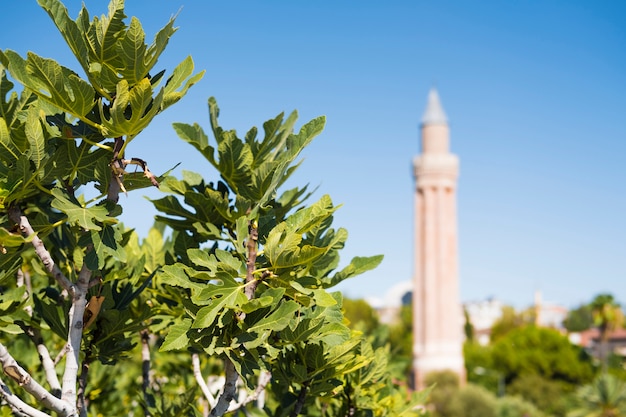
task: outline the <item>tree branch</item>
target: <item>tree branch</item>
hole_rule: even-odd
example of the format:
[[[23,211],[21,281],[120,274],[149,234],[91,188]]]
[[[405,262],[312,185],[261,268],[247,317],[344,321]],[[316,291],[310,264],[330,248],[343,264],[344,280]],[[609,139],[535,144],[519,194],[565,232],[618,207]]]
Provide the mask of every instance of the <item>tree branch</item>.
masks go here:
[[[112,170],[107,196],[107,200],[117,203],[119,199],[119,193],[122,188],[122,178],[124,171],[124,167],[121,162],[120,153],[124,145],[124,140],[121,136],[114,139],[113,157],[110,165]]]
[[[11,392],[10,388],[9,388],[0,377],[0,394],[12,410],[13,413],[19,416],[34,417],[51,417],[50,415],[36,409],[22,401],[21,399]]]
[[[52,394],[59,399],[61,396],[61,386],[55,369],[55,365],[46,346],[43,341],[43,337],[41,333],[40,329],[28,326],[24,330],[28,336],[35,345],[43,368],[46,376],[46,380],[50,388]]]
[[[198,353],[192,353],[192,359],[193,373],[196,380],[200,388],[208,402],[211,408],[215,407],[216,403],[215,397],[211,394],[210,390],[205,381],[202,375],[200,367],[200,362]]]
[[[43,340],[43,337],[39,328],[33,327],[24,324],[20,326],[36,347],[37,351],[49,385],[52,393],[55,397],[60,398],[61,394],[61,388],[55,368],[55,364],[51,357],[49,352]],[[21,268],[17,271],[17,287],[25,286],[27,291],[24,295],[25,299],[29,297],[32,292],[30,274]],[[32,317],[32,306],[28,305],[24,309],[29,316]]]
[[[80,417],[87,417],[87,412],[88,402],[85,397],[85,393],[87,388],[87,384],[90,366],[92,358],[91,357],[91,346],[86,353],[85,357],[82,362],[81,369],[80,377],[78,379],[77,406],[79,413]]]
[[[124,160],[122,161],[124,165],[130,165],[128,164],[136,165],[140,166],[144,172],[144,176],[150,180],[152,185],[159,188],[159,184],[157,179],[155,175],[149,170],[145,161],[139,158],[132,158],[129,160]]]
[[[302,386],[299,394],[298,399],[290,415],[290,417],[297,417],[301,413],[304,406],[309,385],[309,383],[305,382]]]
[[[255,222],[251,222],[249,229],[249,235],[246,244],[247,253],[246,272],[246,285],[244,291],[246,297],[250,300],[254,298],[254,294],[258,285],[258,281],[254,277],[254,273],[256,265],[258,238],[258,230]]]
[[[215,417],[224,415],[227,411],[232,400],[235,399],[236,391],[236,384],[239,376],[234,365],[229,358],[224,358],[225,366],[225,380],[224,389],[215,406],[211,411],[210,416]]]
[[[78,279],[69,314],[69,327],[66,360],[65,371],[63,376],[62,391],[62,399],[76,407],[77,394],[76,389],[77,376],[79,367],[79,356],[83,330],[83,320],[86,303],[86,296],[91,276],[91,271],[87,268],[86,263],[83,263]]]
[[[5,373],[21,386],[39,402],[44,406],[58,413],[63,416],[68,416],[72,415],[72,410],[69,404],[62,400],[55,397],[32,378],[28,372],[24,370],[10,354],[4,345],[0,344],[0,362]],[[3,385],[3,395],[7,395]]]
[[[18,226],[22,234],[28,237],[33,237],[31,242],[37,255],[44,265],[47,271],[57,282],[62,288],[72,294],[74,287],[70,280],[66,277],[60,269],[54,262],[50,254],[46,249],[43,242],[35,233],[27,218],[23,216],[19,208],[11,207],[9,210],[9,216]]]
[[[255,279],[254,274],[256,265],[258,236],[258,230],[255,222],[250,222],[249,229],[249,235],[246,244],[247,255],[246,270],[246,285],[244,288],[244,293],[249,300],[253,298],[259,281]],[[235,398],[237,381],[239,376],[232,362],[229,358],[225,358],[225,380],[224,389],[217,402],[211,411],[210,416],[222,416],[229,408],[231,401]],[[241,321],[245,318],[245,313],[239,311],[238,316]],[[211,398],[207,395],[207,399]],[[196,374],[194,368],[194,375]]]
[[[193,367],[193,375],[196,379],[196,381],[200,387],[200,389],[209,403],[209,407],[213,408],[217,402],[215,399],[202,375],[202,371],[200,368],[200,356],[196,353],[191,353],[191,363]]]
[[[66,354],[67,352],[67,344],[65,344],[62,349],[61,349],[57,355],[54,360],[54,365],[56,366]]]
[[[142,347],[142,388],[144,400],[145,404],[149,404],[148,389],[150,385],[150,379],[151,359],[150,348],[149,344],[150,336],[148,328],[141,330],[140,334]],[[147,407],[144,410],[145,417],[151,417]]]
[[[259,376],[259,380],[256,388],[252,395],[249,395],[245,400],[242,405],[245,405],[258,399],[261,398],[261,394],[263,394],[266,386],[270,382],[272,374],[268,371],[261,371]],[[259,406],[262,408],[262,405]]]

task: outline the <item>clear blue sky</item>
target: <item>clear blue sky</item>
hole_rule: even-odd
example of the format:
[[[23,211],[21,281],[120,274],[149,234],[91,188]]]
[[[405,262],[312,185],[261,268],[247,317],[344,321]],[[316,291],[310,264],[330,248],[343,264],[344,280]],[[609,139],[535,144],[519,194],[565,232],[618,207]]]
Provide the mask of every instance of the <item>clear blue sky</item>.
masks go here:
[[[159,65],[169,70],[187,55],[192,55],[198,69],[207,69],[206,77],[180,103],[167,111],[129,147],[128,155],[146,159],[157,174],[180,162],[183,169],[200,172],[210,179],[214,174],[172,130],[171,122],[201,123],[208,131],[207,98],[215,95],[221,108],[221,124],[242,134],[282,111],[299,110],[301,124],[318,115],[327,115],[327,128],[305,153],[305,161],[291,185],[310,183],[343,205],[336,217],[336,225],[346,227],[351,234],[343,256],[385,254],[385,260],[379,268],[340,286],[351,297],[380,296],[396,283],[412,278],[412,158],[419,150],[419,124],[429,88],[436,85],[451,124],[452,150],[462,159],[458,198],[461,300],[479,300],[492,296],[519,307],[531,304],[534,290],[541,289],[545,300],[572,306],[589,300],[598,292],[609,291],[626,304],[626,2],[620,1],[389,1],[250,1],[224,2],[195,0],[127,1],[126,12],[140,18],[150,39],[178,10],[177,30]],[[14,2],[1,13],[0,49],[11,48],[23,54],[29,50],[79,69],[47,15],[33,0]],[[125,210],[124,220],[145,235],[155,212],[140,192],[120,198]],[[84,1],[92,16],[107,13],[105,0]],[[71,16],[76,18],[81,2],[66,1]]]

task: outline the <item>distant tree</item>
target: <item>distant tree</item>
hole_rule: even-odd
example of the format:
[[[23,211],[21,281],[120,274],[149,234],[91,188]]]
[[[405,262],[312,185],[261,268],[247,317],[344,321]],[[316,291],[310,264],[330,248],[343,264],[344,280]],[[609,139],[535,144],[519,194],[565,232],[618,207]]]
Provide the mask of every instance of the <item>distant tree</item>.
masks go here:
[[[494,394],[479,386],[471,384],[469,384],[459,390],[457,394],[450,400],[450,413],[442,417],[496,417],[497,406],[498,402]]]
[[[466,374],[469,382],[483,387],[494,393],[499,393],[501,390],[501,374],[494,369],[492,350],[491,346],[483,346],[476,342],[466,342],[463,347],[464,355],[464,361],[466,369]]]
[[[608,339],[611,332],[621,327],[624,322],[624,315],[618,302],[614,299],[613,295],[605,293],[597,295],[593,300],[590,305],[592,313],[594,324],[600,331],[600,359],[604,369],[607,367],[608,351]]]
[[[460,385],[459,377],[454,371],[438,371],[427,374],[424,381],[426,386],[433,387],[428,398],[428,408],[432,411],[434,416],[439,417],[450,416],[452,415],[451,404],[451,398],[455,397],[459,391]]]
[[[496,413],[497,417],[543,417],[546,415],[531,402],[527,401],[520,397],[516,396],[506,396],[498,399]]]
[[[576,308],[569,311],[563,323],[568,332],[578,332],[583,331],[589,329],[594,326],[594,322],[591,306],[588,304],[582,304]]]
[[[499,320],[494,323],[491,329],[490,341],[491,339],[492,343],[512,330],[534,323],[535,319],[535,313],[533,309],[529,309],[519,313],[511,306],[503,306],[502,310],[502,314]]]
[[[474,341],[475,331],[475,330],[470,318],[469,313],[465,307],[464,309],[464,332],[466,340],[470,342]]]
[[[507,388],[507,394],[520,397],[534,405],[539,409],[551,415],[558,416],[563,416],[566,410],[565,405],[563,400],[566,393],[563,387],[563,384],[557,381],[548,379],[536,374],[527,374],[517,377]]]
[[[362,299],[352,299],[346,298],[343,302],[343,309],[345,317],[348,321],[348,324],[352,329],[362,331],[367,334],[371,333],[380,326],[378,315],[374,308],[366,301]]]
[[[588,382],[593,378],[594,372],[590,357],[579,347],[572,344],[567,337],[553,329],[541,328],[531,325],[512,330],[493,344],[493,367],[503,373],[507,385],[522,375],[535,374],[551,380],[560,381],[567,387],[571,387]]]
[[[399,320],[393,324],[389,326],[389,340],[391,347],[391,351],[394,356],[394,363],[399,367],[397,376],[405,380],[410,379],[412,359],[413,340],[412,323],[412,305],[403,305],[400,309],[399,316]]]
[[[388,348],[390,353],[388,364],[388,370],[396,381],[410,381],[412,356],[412,315],[411,306],[401,306],[397,321],[390,325],[380,323],[377,312],[369,303],[361,299],[344,299],[343,309],[350,328],[364,334],[374,348]]]
[[[572,409],[567,413],[567,417],[617,417],[626,416],[626,383],[607,373],[603,373],[596,378],[592,383],[581,387],[576,392],[574,398],[574,403]]]

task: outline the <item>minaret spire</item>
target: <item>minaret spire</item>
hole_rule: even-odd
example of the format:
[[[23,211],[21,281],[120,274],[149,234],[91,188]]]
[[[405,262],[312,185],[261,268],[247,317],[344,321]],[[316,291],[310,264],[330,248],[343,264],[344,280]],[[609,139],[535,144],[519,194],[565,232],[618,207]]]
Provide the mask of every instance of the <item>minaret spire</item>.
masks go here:
[[[422,124],[427,125],[440,124],[447,125],[447,117],[443,109],[437,90],[433,87],[429,91],[426,109],[423,115],[422,120]]]

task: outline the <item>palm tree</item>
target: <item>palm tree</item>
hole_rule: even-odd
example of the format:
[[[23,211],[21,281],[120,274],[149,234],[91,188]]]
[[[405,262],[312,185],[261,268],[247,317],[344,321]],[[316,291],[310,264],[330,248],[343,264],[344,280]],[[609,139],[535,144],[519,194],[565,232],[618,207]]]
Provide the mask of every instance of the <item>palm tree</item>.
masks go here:
[[[608,354],[607,350],[609,334],[622,326],[624,322],[624,315],[619,305],[611,294],[598,294],[591,303],[592,314],[594,322],[600,333],[600,349],[599,354],[603,369],[606,369]]]
[[[626,383],[612,375],[607,373],[603,373],[590,384],[581,387],[576,391],[574,399],[574,407],[567,413],[567,417],[621,417],[626,416]]]

